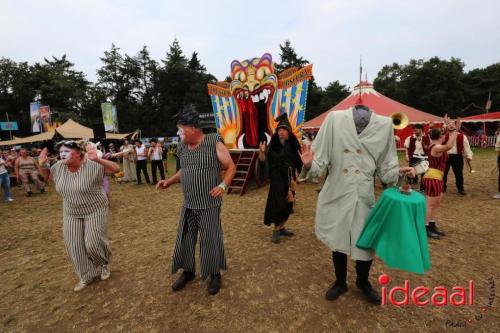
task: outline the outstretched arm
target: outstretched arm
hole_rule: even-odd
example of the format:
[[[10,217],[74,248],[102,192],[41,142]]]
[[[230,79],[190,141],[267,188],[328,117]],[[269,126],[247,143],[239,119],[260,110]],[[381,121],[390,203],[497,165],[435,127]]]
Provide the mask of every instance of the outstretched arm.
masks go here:
[[[182,169],[180,169],[176,174],[169,178],[164,180],[160,180],[157,184],[156,188],[159,190],[164,190],[166,189],[170,186],[181,181],[181,173]]]
[[[87,158],[104,166],[105,170],[104,170],[106,174],[113,174],[120,171],[120,168],[118,164],[114,162],[104,159],[100,158],[97,156],[97,152],[94,146],[90,144],[89,143],[86,147],[87,154]]]

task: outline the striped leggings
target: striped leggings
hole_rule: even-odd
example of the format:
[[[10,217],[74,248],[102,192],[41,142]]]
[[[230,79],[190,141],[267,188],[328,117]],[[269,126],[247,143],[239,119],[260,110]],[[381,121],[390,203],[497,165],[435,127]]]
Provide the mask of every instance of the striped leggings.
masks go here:
[[[174,250],[172,266],[172,273],[175,273],[179,269],[195,273],[195,250],[198,231],[200,232],[200,247],[201,277],[203,280],[210,275],[219,273],[220,269],[227,269],[224,251],[223,236],[220,217],[220,206],[199,210],[190,209],[183,207],[182,209],[177,238]]]
[[[102,266],[110,263],[111,253],[107,236],[107,221],[108,209],[102,209],[82,217],[74,217],[64,212],[63,228],[64,244],[75,271],[80,280],[88,283],[100,274]]]

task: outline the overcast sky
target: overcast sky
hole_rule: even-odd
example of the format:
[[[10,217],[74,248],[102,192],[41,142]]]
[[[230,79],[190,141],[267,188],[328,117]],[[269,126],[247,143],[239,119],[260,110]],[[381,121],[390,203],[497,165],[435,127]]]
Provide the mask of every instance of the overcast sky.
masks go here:
[[[229,74],[229,63],[235,59],[242,60],[270,52],[276,61],[279,57],[279,44],[289,39],[297,52],[314,64],[313,73],[321,87],[335,80],[351,86],[359,80],[359,56],[363,57],[363,66],[371,82],[383,65],[395,62],[407,63],[410,58],[426,58],[437,56],[442,58],[459,57],[467,65],[466,70],[489,65],[500,61],[500,1],[490,0],[460,1],[445,0],[395,1],[374,0],[342,1],[333,0],[269,1],[264,2],[217,0],[196,1],[184,0],[178,1],[58,0],[0,0],[0,57],[7,57],[16,61],[41,62],[44,57],[67,55],[77,68],[85,72],[89,80],[95,81],[97,68],[101,66],[99,58],[114,42],[125,54],[134,55],[146,44],[155,60],[163,59],[169,46],[176,36],[187,56],[196,51],[209,72],[222,79]]]

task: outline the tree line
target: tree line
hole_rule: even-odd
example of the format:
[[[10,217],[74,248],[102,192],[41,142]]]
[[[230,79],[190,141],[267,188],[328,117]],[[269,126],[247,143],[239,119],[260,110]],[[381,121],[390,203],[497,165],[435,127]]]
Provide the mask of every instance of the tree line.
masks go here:
[[[175,134],[175,116],[185,103],[193,103],[204,112],[213,112],[207,90],[207,83],[217,83],[217,78],[209,72],[200,60],[197,51],[186,56],[176,38],[169,47],[164,58],[156,61],[145,46],[134,55],[123,54],[115,44],[100,57],[102,64],[97,71],[96,82],[90,82],[82,71],[77,70],[74,64],[66,56],[46,58],[40,63],[16,62],[5,57],[0,58],[0,118],[3,122],[7,112],[10,119],[18,122],[20,129],[15,134],[21,136],[30,134],[29,103],[37,99],[44,105],[50,105],[54,119],[64,121],[71,118],[91,128],[102,121],[101,102],[112,102],[117,108],[120,132],[127,132],[140,129],[145,136],[167,136]],[[500,63],[465,73],[463,62],[455,57],[445,61],[436,57],[427,60],[414,60],[402,65],[396,63],[382,67],[374,82],[375,88],[389,97],[427,112],[441,116],[447,113],[453,116],[479,113],[484,106],[489,92],[491,91],[493,105],[498,105],[500,94]],[[324,87],[319,87],[313,77],[310,82],[305,120],[313,118],[330,108],[349,95],[349,87],[335,80]],[[278,72],[289,67],[306,65],[310,62],[299,55],[287,39],[280,47],[279,58],[275,65]],[[2,138],[6,138],[7,132],[2,132]]]

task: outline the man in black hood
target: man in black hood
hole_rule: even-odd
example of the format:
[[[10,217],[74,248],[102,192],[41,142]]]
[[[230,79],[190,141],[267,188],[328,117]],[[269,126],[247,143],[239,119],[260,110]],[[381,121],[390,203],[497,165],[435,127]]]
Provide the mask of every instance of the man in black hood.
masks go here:
[[[294,134],[286,113],[275,119],[278,123],[276,130],[272,137],[268,148],[266,150],[266,142],[261,142],[259,148],[259,158],[261,169],[267,170],[270,181],[270,187],[265,210],[264,221],[264,225],[269,225],[274,224],[272,239],[272,243],[279,243],[281,236],[289,237],[294,235],[291,231],[285,229],[285,224],[289,216],[293,209],[295,195],[296,173],[303,167],[299,153],[300,147],[298,140]]]

